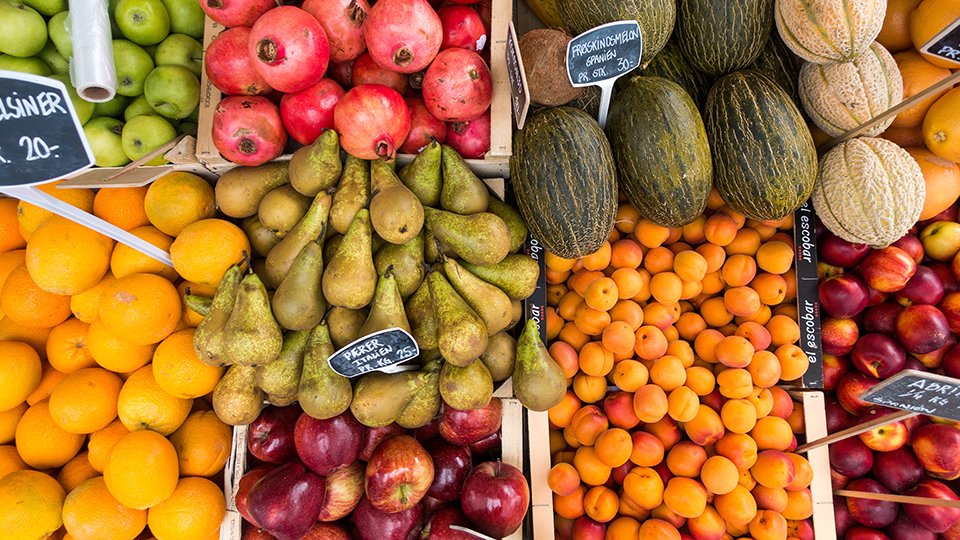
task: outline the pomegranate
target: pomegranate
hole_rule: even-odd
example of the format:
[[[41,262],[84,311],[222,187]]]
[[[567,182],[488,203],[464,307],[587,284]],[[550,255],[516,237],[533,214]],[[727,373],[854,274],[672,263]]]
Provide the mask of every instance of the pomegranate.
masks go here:
[[[216,108],[213,116],[212,139],[216,147],[225,158],[237,164],[245,166],[255,166],[263,164],[276,158],[282,153],[288,137],[283,127],[278,107],[265,97],[259,96],[229,96],[222,99]]]
[[[352,60],[344,62],[330,62],[328,69],[327,76],[332,79],[343,87],[348,87],[352,86],[352,71],[355,60]]]
[[[488,38],[487,31],[477,11],[471,7],[460,5],[453,5],[440,8],[437,12],[443,26],[443,37],[440,48],[443,50],[456,47],[479,52],[485,48]]]
[[[363,24],[370,6],[367,0],[303,0],[302,9],[312,14],[318,21],[323,28],[329,41],[330,51],[330,60],[334,62],[343,62],[355,59],[366,50],[363,32]]]
[[[209,45],[203,57],[205,69],[210,82],[223,93],[229,95],[264,95],[269,93],[272,89],[254,68],[247,51],[247,45],[250,29],[246,27],[235,27],[226,30],[219,34]]]
[[[405,141],[399,148],[399,152],[407,154],[417,154],[432,140],[436,140],[443,145],[447,137],[448,125],[444,122],[437,119],[429,112],[421,98],[417,97],[406,97],[405,101],[410,112],[411,124],[410,131]]]
[[[314,16],[302,9],[291,6],[280,6],[261,16],[252,27],[248,45],[248,52],[256,69],[271,87],[285,93],[297,92],[315,84],[323,77],[329,63],[329,45],[325,32]]]
[[[284,95],[281,100],[280,107],[280,112],[283,123],[289,135],[299,142],[305,145],[312,144],[323,131],[334,127],[334,108],[345,93],[344,89],[332,79],[325,77],[316,84],[302,91]]]
[[[349,89],[336,106],[334,112],[334,126],[339,136],[341,145],[347,153],[362,159],[381,159],[388,163],[394,161],[397,148],[403,144],[409,132],[411,120],[407,106],[400,94],[391,88],[377,84],[365,84]]]
[[[365,52],[354,61],[351,76],[351,86],[358,86],[362,84],[380,84],[392,88],[402,95],[405,93],[408,87],[408,79],[407,75],[386,69],[382,67],[373,60],[369,52]]]
[[[475,52],[458,48],[452,48],[440,52],[427,70],[422,85],[423,98],[429,110],[439,119],[449,122],[455,122],[471,120],[479,116],[489,107],[492,97],[492,80],[490,71],[483,59]]]
[[[442,25],[439,17],[427,0],[379,0],[369,9],[364,27],[364,36],[368,50],[376,62],[385,68],[407,74],[425,69],[433,60],[439,51],[443,33]]]
[[[448,126],[446,144],[455,150],[465,159],[481,159],[490,150],[491,142],[491,123],[490,110],[488,109],[483,114],[472,120],[461,122],[454,122]]]
[[[483,22],[488,35],[489,36],[491,32],[492,22],[491,24],[492,14],[492,0],[480,0],[475,6]]]
[[[203,11],[214,21],[229,28],[238,27],[251,27],[260,16],[277,6],[276,0],[200,0],[199,4]]]

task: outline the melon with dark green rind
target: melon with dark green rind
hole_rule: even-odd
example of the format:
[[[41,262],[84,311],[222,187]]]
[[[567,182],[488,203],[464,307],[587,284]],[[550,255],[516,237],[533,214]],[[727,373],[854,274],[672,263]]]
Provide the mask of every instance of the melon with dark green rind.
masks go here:
[[[646,218],[663,227],[679,227],[695,221],[706,207],[712,184],[712,162],[703,121],[692,98],[679,84],[661,77],[635,77],[612,101],[605,130],[609,139],[617,167],[619,185],[632,205]]]
[[[561,20],[574,36],[578,35],[597,26],[615,21],[636,20],[640,25],[642,40],[641,65],[651,60],[664,46],[670,37],[675,24],[677,9],[676,0],[557,0],[557,7]]]
[[[746,217],[758,220],[779,220],[795,211],[810,197],[817,175],[817,157],[812,137],[798,108],[784,91],[768,77],[754,70],[740,70],[720,78],[711,90],[704,114],[705,126],[713,158],[714,184],[723,200],[732,208]]]
[[[759,55],[766,43],[773,28],[773,0],[678,0],[677,39],[683,53],[692,66],[701,71],[718,76],[749,66]]]
[[[564,106],[538,110],[527,118],[524,128],[515,132],[510,162],[511,178],[518,208],[533,236],[550,252],[563,258],[579,258],[597,251],[605,242],[613,229],[618,202],[616,170],[610,144],[596,120],[579,109]]]
[[[642,69],[635,73],[640,76],[652,76],[665,78],[679,84],[692,97],[698,108],[702,110],[707,94],[715,81],[715,77],[695,69],[685,58],[675,40],[671,39],[657,55]],[[617,91],[626,87],[632,77],[623,77],[617,80]]]
[[[799,71],[790,50],[784,45],[777,32],[771,32],[767,46],[763,47],[759,56],[749,67],[765,74],[780,86],[791,98],[795,104],[800,105],[800,100],[798,92],[798,81]]]

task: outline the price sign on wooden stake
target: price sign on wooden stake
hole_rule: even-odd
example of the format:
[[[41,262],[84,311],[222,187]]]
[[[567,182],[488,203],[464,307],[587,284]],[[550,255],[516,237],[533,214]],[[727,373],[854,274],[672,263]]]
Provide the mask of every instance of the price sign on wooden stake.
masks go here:
[[[601,100],[598,121],[601,127],[605,126],[607,114],[615,80],[639,66],[643,45],[639,23],[635,20],[612,22],[596,27],[573,38],[567,45],[566,64],[569,79],[573,87],[601,86]]]
[[[385,371],[390,372],[392,366],[414,358],[419,355],[419,348],[413,337],[406,331],[400,328],[391,328],[372,333],[346,345],[328,358],[328,362],[331,368],[340,375],[347,377],[355,377],[371,371]]]
[[[960,421],[960,380],[941,375],[914,370],[904,370],[876,385],[860,395],[860,399],[869,403],[952,420]]]
[[[512,106],[518,130],[523,128],[531,100],[515,28],[513,22],[509,21],[506,50],[506,61],[507,73],[510,84]]]
[[[941,58],[954,64],[954,67],[960,67],[960,18],[958,18],[921,47],[919,52]]]

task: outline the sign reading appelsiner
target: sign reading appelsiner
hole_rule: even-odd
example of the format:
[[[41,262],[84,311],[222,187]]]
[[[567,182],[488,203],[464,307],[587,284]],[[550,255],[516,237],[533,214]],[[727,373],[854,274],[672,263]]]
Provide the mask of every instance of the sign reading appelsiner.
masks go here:
[[[573,87],[596,85],[601,81],[615,79],[639,66],[642,49],[642,41],[639,23],[634,20],[608,23],[594,28],[572,39],[567,46],[567,64],[568,76]]]
[[[93,165],[95,160],[64,84],[54,79],[18,72],[0,70],[0,186],[27,186],[58,179],[83,170]]]

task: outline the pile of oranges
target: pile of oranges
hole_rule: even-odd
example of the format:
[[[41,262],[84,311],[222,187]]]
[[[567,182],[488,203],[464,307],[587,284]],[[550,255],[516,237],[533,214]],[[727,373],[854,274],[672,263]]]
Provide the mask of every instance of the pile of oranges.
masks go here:
[[[548,350],[567,375],[569,388],[562,402],[550,410],[552,467],[547,481],[554,494],[557,533],[564,539],[635,539],[680,540],[683,533],[697,540],[749,536],[756,540],[812,539],[812,468],[804,457],[794,453],[798,433],[804,433],[803,411],[778,384],[802,378],[809,359],[799,346],[792,216],[773,223],[750,220],[727,207],[714,190],[703,216],[683,228],[663,228],[643,218],[621,197],[615,229],[597,252],[573,261],[546,254]]]
[[[232,430],[211,410],[211,394],[224,369],[201,363],[193,350],[193,334],[202,317],[183,305],[183,292],[212,297],[225,269],[239,261],[250,247],[242,230],[216,215],[213,189],[202,177],[176,171],[140,188],[58,189],[51,183],[40,189],[174,254],[172,268],[92,230],[34,206],[12,199],[0,199],[0,538],[134,539],[151,536],[159,540],[201,540],[217,538],[225,510],[221,473],[231,450]]]

